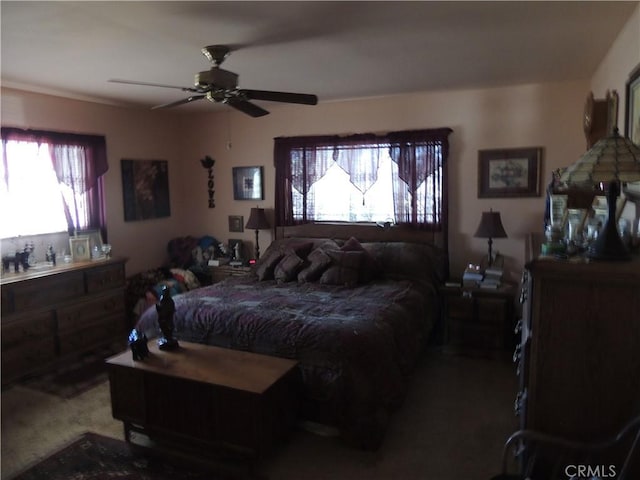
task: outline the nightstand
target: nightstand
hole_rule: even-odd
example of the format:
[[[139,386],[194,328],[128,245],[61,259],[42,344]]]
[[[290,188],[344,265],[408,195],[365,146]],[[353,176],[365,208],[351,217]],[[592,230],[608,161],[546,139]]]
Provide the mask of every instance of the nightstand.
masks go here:
[[[445,333],[445,350],[449,351],[496,358],[507,358],[511,356],[515,342],[514,329],[515,303],[516,286],[511,284],[504,284],[500,287],[495,289],[475,288],[452,286],[444,286],[440,288],[443,310],[443,322]]]
[[[247,274],[251,271],[251,267],[247,266],[239,266],[224,265],[220,266],[210,266],[209,269],[211,273],[212,277],[212,283],[216,283],[221,281],[228,277],[233,276],[239,276]]]

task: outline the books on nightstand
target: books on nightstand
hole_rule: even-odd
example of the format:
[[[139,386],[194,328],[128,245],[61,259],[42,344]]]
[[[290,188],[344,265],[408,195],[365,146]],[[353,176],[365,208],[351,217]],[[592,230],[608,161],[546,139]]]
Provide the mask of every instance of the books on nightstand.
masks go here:
[[[480,285],[481,288],[485,288],[494,289],[499,288],[501,285],[503,273],[503,269],[499,267],[492,266],[485,269],[484,277]]]
[[[462,282],[464,287],[477,287],[479,283],[483,280],[483,275],[480,269],[480,266],[472,264],[469,264],[465,269],[463,275]]]

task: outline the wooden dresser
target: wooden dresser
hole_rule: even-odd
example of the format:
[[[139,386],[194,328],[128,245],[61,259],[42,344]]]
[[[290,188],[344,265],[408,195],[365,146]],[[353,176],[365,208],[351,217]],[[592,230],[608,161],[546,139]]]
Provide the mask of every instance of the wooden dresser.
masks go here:
[[[45,369],[64,359],[112,342],[117,337],[126,335],[124,296],[126,258],[111,259],[59,265],[51,268],[20,273],[4,273],[0,281],[1,303],[1,332],[2,384],[4,385],[25,375]]]
[[[572,262],[538,258],[528,264],[524,274],[522,295],[523,305],[523,317],[519,325],[522,340],[514,355],[520,377],[520,390],[516,402],[516,411],[521,417],[521,427],[583,441],[596,441],[611,438],[634,417],[640,414],[640,257],[630,262]]]

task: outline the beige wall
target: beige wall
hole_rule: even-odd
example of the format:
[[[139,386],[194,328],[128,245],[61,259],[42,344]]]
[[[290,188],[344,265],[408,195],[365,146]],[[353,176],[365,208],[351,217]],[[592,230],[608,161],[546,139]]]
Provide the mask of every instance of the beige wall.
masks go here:
[[[181,117],[146,110],[121,108],[99,104],[2,88],[2,125],[29,128],[106,135],[109,169],[105,177],[107,226],[114,255],[128,256],[127,274],[130,274],[156,264],[163,260],[167,240],[181,231],[181,221],[188,212],[188,198],[181,186],[179,164],[182,160],[180,140],[175,134],[174,126]],[[169,161],[171,218],[136,222],[124,222],[123,203],[120,164],[121,158],[138,159],[165,159]],[[43,254],[42,240],[36,240],[36,249]],[[56,250],[63,247],[56,245]]]
[[[164,112],[128,109],[2,88],[2,125],[48,129],[106,135],[110,169],[106,177],[107,213],[109,237],[115,253],[129,257],[128,275],[155,266],[164,259],[166,242],[174,236],[211,234],[221,240],[240,238],[253,242],[254,232],[228,233],[228,215],[243,215],[246,223],[251,206],[258,205],[272,210],[274,202],[273,138],[279,136],[376,132],[424,128],[451,127],[450,186],[450,244],[453,275],[459,275],[467,262],[478,260],[487,250],[486,240],[472,237],[482,212],[491,208],[500,211],[509,239],[495,239],[494,248],[506,256],[511,278],[518,279],[524,260],[524,238],[529,231],[542,231],[545,186],[553,169],[571,164],[585,149],[581,118],[586,96],[591,89],[600,98],[607,89],[616,88],[621,94],[621,113],[624,102],[624,84],[632,67],[640,60],[639,45],[640,15],[637,8],[591,81],[528,85],[488,89],[432,92],[341,102],[322,102],[316,107],[269,104],[270,115],[255,119],[230,110],[216,110],[206,114],[184,115],[177,110]],[[479,149],[539,146],[543,148],[541,197],[502,199],[477,199],[477,153]],[[124,223],[120,166],[121,158],[166,159],[169,163],[172,214],[170,218]],[[232,166],[265,166],[265,200],[260,202],[233,201],[231,173]],[[207,174],[198,160],[206,155],[215,158],[216,209],[207,208]],[[271,239],[269,231],[260,232],[263,251]]]
[[[246,219],[254,202],[232,201],[231,180],[231,167],[239,165],[264,165],[266,174],[266,198],[260,205],[269,209],[274,205],[272,153],[273,137],[313,134],[375,132],[423,128],[451,127],[450,186],[450,242],[452,257],[452,274],[459,274],[468,261],[477,261],[487,250],[486,240],[472,238],[482,211],[492,208],[501,212],[509,238],[496,240],[493,247],[507,256],[509,267],[515,277],[519,275],[524,259],[524,237],[527,232],[542,229],[544,197],[505,199],[477,199],[477,153],[479,149],[539,146],[544,148],[542,172],[542,191],[552,169],[570,164],[584,149],[584,136],[581,129],[581,115],[588,88],[587,81],[474,90],[435,92],[344,102],[322,103],[314,107],[299,106],[285,107],[270,106],[271,114],[256,120],[235,112],[214,113],[188,118],[186,122],[184,157],[190,159],[189,165],[185,165],[183,180],[192,184],[193,212],[187,221],[187,229],[207,231],[226,239],[230,236],[252,240],[253,232],[229,234],[227,230],[227,215],[244,215]],[[216,159],[215,173],[216,177],[218,208],[209,210],[206,206],[206,173],[194,160],[208,154]],[[225,147],[230,130],[232,149]],[[269,238],[269,232],[260,232],[262,240]]]
[[[608,90],[616,90],[619,95],[618,125],[621,133],[624,133],[626,124],[625,113],[625,85],[632,70],[640,64],[640,2],[634,12],[621,31],[595,73],[591,81],[591,88],[596,98],[604,98]]]

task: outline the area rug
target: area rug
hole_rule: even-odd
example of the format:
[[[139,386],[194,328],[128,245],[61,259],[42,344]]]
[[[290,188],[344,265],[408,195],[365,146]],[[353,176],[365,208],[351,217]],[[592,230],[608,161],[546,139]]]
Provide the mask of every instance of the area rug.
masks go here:
[[[187,464],[184,458],[174,458],[148,448],[88,432],[84,434],[70,444],[25,471],[14,476],[11,480],[105,480],[109,479],[128,480],[219,480],[226,477],[205,470],[200,466]]]

